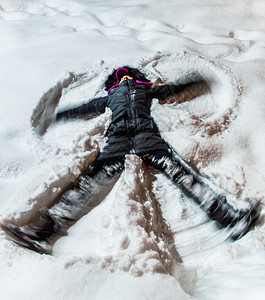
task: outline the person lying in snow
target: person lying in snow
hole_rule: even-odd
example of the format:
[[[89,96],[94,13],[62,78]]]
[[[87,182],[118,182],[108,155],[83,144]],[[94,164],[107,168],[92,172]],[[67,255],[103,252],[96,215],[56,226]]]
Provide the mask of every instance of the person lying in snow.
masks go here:
[[[177,85],[160,85],[153,87],[152,83],[146,79],[145,75],[137,69],[126,66],[116,70],[106,79],[105,86],[108,96],[96,98],[79,107],[57,113],[56,120],[81,118],[94,113],[100,114],[105,112],[106,106],[112,110],[112,119],[107,131],[107,144],[94,162],[82,176],[77,179],[74,188],[65,192],[58,203],[49,208],[42,208],[38,220],[27,226],[17,227],[11,224],[1,226],[11,239],[18,244],[41,253],[51,253],[54,237],[62,236],[70,226],[88,212],[100,191],[105,189],[106,185],[116,176],[124,169],[125,154],[137,154],[145,164],[160,171],[177,185],[185,195],[197,202],[210,218],[218,222],[221,226],[234,228],[240,223],[237,230],[232,231],[232,238],[236,240],[243,236],[256,221],[258,214],[255,204],[247,210],[237,210],[228,203],[225,197],[217,193],[204,183],[203,178],[187,165],[169,146],[162,138],[155,122],[150,113],[150,108],[153,97],[162,101],[170,96],[179,94],[191,84]]]

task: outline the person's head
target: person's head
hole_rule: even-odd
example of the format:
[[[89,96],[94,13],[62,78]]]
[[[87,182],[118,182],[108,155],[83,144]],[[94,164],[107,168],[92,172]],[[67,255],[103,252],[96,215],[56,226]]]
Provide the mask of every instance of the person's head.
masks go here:
[[[133,78],[130,73],[128,69],[124,67],[117,69],[115,73],[116,81],[116,85],[118,82],[118,84],[125,80],[129,79],[133,79]]]
[[[128,75],[124,75],[119,81],[119,85],[122,81],[127,80],[133,80],[133,77],[132,77]]]
[[[123,66],[123,67],[116,69],[115,68],[109,76],[108,76],[106,81],[105,82],[105,90],[108,91],[112,88],[112,87],[117,86],[123,81],[128,79],[132,79],[141,82],[150,82],[150,80],[146,78],[145,74],[138,70],[138,69],[130,67],[131,66]]]

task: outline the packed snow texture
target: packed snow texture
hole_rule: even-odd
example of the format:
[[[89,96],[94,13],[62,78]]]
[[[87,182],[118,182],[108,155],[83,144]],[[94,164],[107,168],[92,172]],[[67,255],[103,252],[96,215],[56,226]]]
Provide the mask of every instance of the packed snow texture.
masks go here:
[[[66,189],[95,158],[106,142],[104,136],[111,117],[110,110],[95,118],[54,123],[54,114],[58,111],[79,105],[95,97],[104,95],[104,81],[112,69],[126,64],[142,69],[151,80],[166,83],[184,83],[198,75],[204,78],[208,89],[160,104],[154,99],[152,106],[152,115],[158,125],[162,136],[180,155],[206,178],[214,189],[225,194],[232,205],[238,208],[247,208],[250,203],[260,203],[263,215],[265,188],[264,136],[265,132],[265,70],[265,5],[263,0],[202,0],[198,1],[140,0],[121,1],[105,0],[0,0],[0,30],[1,34],[0,61],[0,101],[1,105],[0,118],[0,214],[1,222],[8,221],[20,225],[30,222],[40,207],[50,206],[60,192]],[[127,155],[125,170],[109,190],[107,196],[99,198],[99,204],[70,228],[67,235],[56,242],[52,256],[38,254],[13,245],[0,231],[0,298],[5,300],[28,299],[113,299],[117,300],[166,299],[265,299],[265,231],[263,217],[255,228],[237,242],[226,241],[230,230],[218,228],[195,203],[181,194],[177,187],[162,175],[144,165],[137,156]]]

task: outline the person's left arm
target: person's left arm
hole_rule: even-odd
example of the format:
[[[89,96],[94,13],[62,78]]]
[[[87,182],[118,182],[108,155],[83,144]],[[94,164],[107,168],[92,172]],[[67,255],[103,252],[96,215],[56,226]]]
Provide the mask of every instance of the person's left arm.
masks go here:
[[[152,99],[155,98],[156,98],[159,100],[164,100],[171,96],[176,96],[186,89],[188,87],[192,84],[190,83],[186,83],[188,84],[173,85],[175,84],[163,85],[156,86],[154,87],[149,89],[148,93],[148,97]]]

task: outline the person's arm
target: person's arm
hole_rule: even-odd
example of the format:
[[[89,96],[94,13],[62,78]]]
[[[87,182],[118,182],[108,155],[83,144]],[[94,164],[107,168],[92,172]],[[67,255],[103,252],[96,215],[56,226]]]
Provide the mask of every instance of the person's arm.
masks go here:
[[[106,105],[108,96],[104,96],[106,97],[102,97],[96,98],[92,100],[87,103],[75,108],[70,109],[65,111],[58,112],[56,115],[56,120],[67,119],[82,117],[86,117],[87,115],[95,113],[96,114],[100,114],[105,112]]]
[[[159,100],[164,100],[169,97],[172,96],[174,96],[180,93],[185,90],[189,85],[190,87],[190,83],[186,83],[188,84],[178,85],[171,84],[169,85],[162,85],[156,86],[152,88],[148,91],[149,96],[151,99],[156,98]]]

